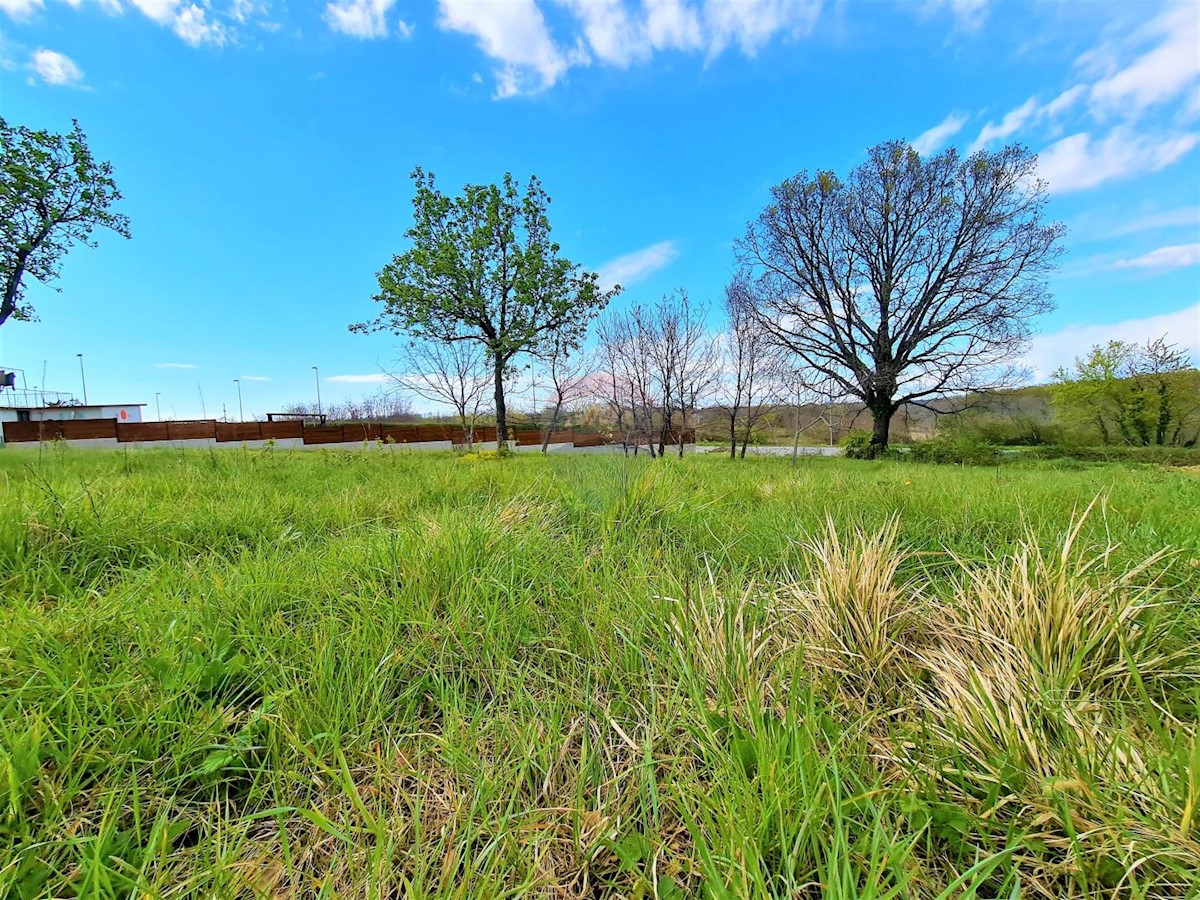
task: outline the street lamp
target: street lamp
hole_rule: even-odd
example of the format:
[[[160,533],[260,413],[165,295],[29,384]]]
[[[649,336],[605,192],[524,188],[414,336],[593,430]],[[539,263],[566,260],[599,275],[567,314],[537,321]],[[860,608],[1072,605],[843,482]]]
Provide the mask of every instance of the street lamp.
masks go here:
[[[156,415],[157,421],[162,422],[161,412],[161,408],[160,403],[161,392],[156,392],[155,395],[156,411]]]
[[[239,422],[244,421],[244,417],[242,401],[242,395],[240,383],[240,379],[234,379],[234,382],[237,386],[239,405]]]
[[[83,393],[83,402],[86,407],[88,402],[87,395],[86,381],[84,368],[83,355],[82,353],[76,353],[77,357],[79,358],[80,366],[81,378]]]
[[[319,417],[323,415],[320,391],[319,369],[315,364],[312,368],[316,382],[316,386],[318,406],[318,415]]]

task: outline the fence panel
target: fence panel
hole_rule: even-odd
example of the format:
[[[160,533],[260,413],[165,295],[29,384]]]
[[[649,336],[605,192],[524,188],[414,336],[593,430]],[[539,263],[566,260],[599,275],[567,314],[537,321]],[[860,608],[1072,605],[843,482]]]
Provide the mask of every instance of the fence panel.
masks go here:
[[[216,423],[216,441],[221,442],[232,442],[255,441],[261,440],[261,433],[259,423],[255,422],[241,422],[237,423]]]
[[[363,422],[343,423],[343,432],[344,440],[348,442],[358,442],[377,441],[383,439],[382,427],[381,423]]]
[[[167,422],[142,422],[140,423],[117,423],[117,441],[122,442],[135,442],[164,441],[169,439]]]
[[[302,435],[304,444],[319,444],[340,443],[344,441],[344,433],[341,425],[326,425],[324,426],[304,426]]]
[[[29,442],[35,442],[45,439],[54,439],[51,437],[43,438],[41,425],[49,423],[37,422],[3,422],[4,440],[8,443]]]
[[[417,427],[414,425],[400,424],[382,425],[382,440],[397,443],[409,443],[417,440]]]
[[[280,421],[259,423],[261,435],[263,440],[294,439],[303,437],[304,428],[302,420],[284,420]]]
[[[184,421],[170,421],[166,422],[168,438],[172,440],[194,440],[215,439],[217,435],[216,430],[217,424],[215,420],[186,420]]]
[[[97,418],[94,419],[65,420],[57,424],[61,425],[61,435],[63,439],[70,440],[99,439],[104,438],[112,439],[117,437],[117,420],[113,418]]]
[[[605,435],[597,433],[584,433],[574,432],[572,442],[575,447],[599,447],[607,445],[609,441]]]
[[[538,431],[521,430],[515,432],[515,441],[518,446],[527,446],[540,445],[542,441],[542,433]]]

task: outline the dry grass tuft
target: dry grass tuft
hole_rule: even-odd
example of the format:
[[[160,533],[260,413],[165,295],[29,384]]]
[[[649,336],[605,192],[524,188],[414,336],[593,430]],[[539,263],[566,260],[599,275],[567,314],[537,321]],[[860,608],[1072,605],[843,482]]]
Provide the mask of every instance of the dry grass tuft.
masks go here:
[[[847,691],[861,696],[890,689],[899,659],[910,654],[919,640],[926,601],[916,580],[899,575],[910,555],[899,547],[899,520],[895,516],[876,532],[854,531],[846,538],[829,518],[822,533],[802,545],[808,574],[805,581],[788,586],[782,593],[784,618],[793,639],[802,645],[807,659],[817,670],[837,673]]]

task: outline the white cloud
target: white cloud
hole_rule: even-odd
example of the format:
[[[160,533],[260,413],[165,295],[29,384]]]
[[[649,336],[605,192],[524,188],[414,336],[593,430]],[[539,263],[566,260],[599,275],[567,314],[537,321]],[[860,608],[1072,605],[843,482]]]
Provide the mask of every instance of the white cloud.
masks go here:
[[[968,120],[968,116],[953,111],[941,122],[919,135],[911,144],[921,155],[925,155],[936,152],[946,145],[950,138],[960,131]]]
[[[186,6],[176,13],[171,27],[176,35],[192,46],[208,43],[220,45],[227,41],[227,31],[221,24],[209,21],[205,9],[193,3]]]
[[[988,0],[926,0],[923,8],[928,13],[948,9],[955,23],[955,27],[962,31],[977,31],[983,24],[986,19]]]
[[[395,0],[333,0],[325,5],[325,19],[331,30],[361,39],[384,38],[390,33],[387,18],[389,12],[395,4]],[[398,18],[394,24],[397,33],[403,37],[409,36],[412,30],[411,26]]]
[[[1189,353],[1194,364],[1200,361],[1200,302],[1174,312],[1109,324],[1070,325],[1057,331],[1040,334],[1035,336],[1024,359],[1025,364],[1032,369],[1036,381],[1046,381],[1056,368],[1070,365],[1076,357],[1084,356],[1093,346],[1115,339],[1139,344],[1165,335],[1168,342],[1178,345]]]
[[[1151,47],[1123,67],[1115,67],[1113,59],[1122,50],[1102,49],[1088,58],[1092,65],[1111,70],[1092,85],[1089,100],[1097,115],[1115,114],[1133,118],[1150,107],[1174,99],[1188,89],[1195,91],[1200,72],[1200,14],[1193,3],[1180,2],[1173,5],[1131,35],[1126,47],[1154,42]]]
[[[136,10],[155,23],[168,28],[184,41],[194,46],[204,44],[223,45],[235,35],[226,22],[246,23],[252,16],[265,13],[268,0],[224,0],[219,9],[211,0],[60,0],[68,5],[77,9],[90,2],[109,15],[119,15],[129,8]],[[45,7],[45,0],[0,0],[0,9],[14,19],[25,19]]]
[[[1136,269],[1160,272],[1200,265],[1200,242],[1162,247],[1133,258],[1116,262],[1111,266],[1115,269]]]
[[[673,241],[668,240],[657,243],[642,249],[613,259],[601,266],[598,273],[600,283],[603,288],[608,289],[618,284],[626,286],[643,279],[672,262],[678,255],[678,250]]]
[[[641,0],[640,4],[621,0],[556,0],[574,19],[559,26],[569,33],[556,41],[542,12],[549,0],[508,0],[502,3],[491,0],[439,0],[439,28],[475,36],[483,52],[501,64],[496,73],[498,98],[534,92],[553,86],[570,68],[595,62],[622,67],[647,60],[658,50],[703,51],[711,58],[735,44],[745,56],[751,56],[775,37],[799,37],[810,33],[818,18],[823,0]]]
[[[165,369],[194,369],[198,367],[195,364],[185,363],[160,363],[155,365],[156,368]]]
[[[983,148],[994,142],[1002,140],[1032,124],[1057,118],[1082,98],[1087,89],[1084,85],[1076,85],[1064,91],[1047,103],[1043,104],[1035,97],[1031,97],[1020,106],[1008,112],[999,123],[991,122],[986,123],[969,149],[971,153]]]
[[[160,24],[168,24],[172,22],[176,14],[176,9],[179,5],[180,0],[129,0],[130,3],[145,15]]]
[[[36,11],[43,9],[43,0],[0,0],[0,9],[13,19],[20,20],[28,20]]]
[[[385,373],[372,373],[370,374],[345,374],[330,376],[325,380],[332,383],[358,384],[363,383],[385,383],[391,381],[391,376]]]
[[[45,49],[39,49],[32,54],[29,66],[36,76],[44,83],[48,85],[72,87],[83,87],[84,73],[77,64],[66,55],[56,51]]]
[[[1048,181],[1051,193],[1062,194],[1092,188],[1104,183],[1159,171],[1180,159],[1192,150],[1200,140],[1196,134],[1167,135],[1154,137],[1138,134],[1130,129],[1122,127],[1111,130],[1103,139],[1094,140],[1090,134],[1082,132],[1065,137],[1046,148],[1039,154],[1039,176]]]
[[[1108,232],[1108,236],[1121,236],[1138,232],[1158,229],[1182,227],[1195,229],[1200,227],[1200,206],[1190,206],[1150,214],[1125,222]]]
[[[736,42],[746,56],[753,56],[758,49],[778,34],[797,38],[809,33],[817,21],[821,8],[821,0],[745,0],[735,3],[730,0],[707,0],[704,9],[704,18],[707,34],[707,44],[710,55],[716,55],[731,42]]]
[[[511,0],[505,3],[495,3],[490,0],[439,0],[439,27],[474,36],[484,53],[501,63],[501,67],[497,72],[497,97],[509,97],[524,93],[530,93],[551,86],[564,74],[575,57],[564,52],[553,40],[541,11],[533,0]]]
[[[240,377],[242,381],[261,382],[269,382],[273,379],[267,376],[241,375]]]

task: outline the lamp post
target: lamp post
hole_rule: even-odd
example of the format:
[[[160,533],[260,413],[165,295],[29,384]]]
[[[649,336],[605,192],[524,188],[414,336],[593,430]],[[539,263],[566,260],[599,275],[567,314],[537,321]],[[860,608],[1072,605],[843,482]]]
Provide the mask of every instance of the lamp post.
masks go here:
[[[155,395],[156,411],[156,415],[157,421],[162,421],[161,412],[161,407],[160,402],[161,392],[156,392]]]
[[[242,400],[242,393],[240,383],[240,379],[234,379],[234,382],[237,386],[239,405],[239,422],[244,421],[244,416]]]
[[[86,407],[88,401],[87,394],[86,381],[83,358],[83,353],[77,353],[80,365],[81,379],[83,395],[83,402]]]
[[[316,386],[318,406],[318,415],[320,418],[323,414],[320,390],[319,368],[315,365],[312,368],[316,382]]]

